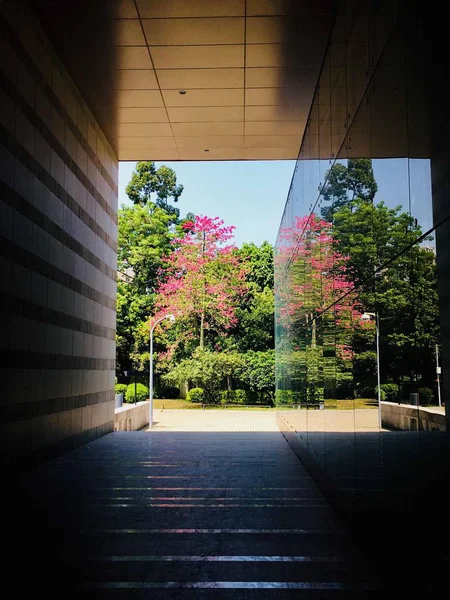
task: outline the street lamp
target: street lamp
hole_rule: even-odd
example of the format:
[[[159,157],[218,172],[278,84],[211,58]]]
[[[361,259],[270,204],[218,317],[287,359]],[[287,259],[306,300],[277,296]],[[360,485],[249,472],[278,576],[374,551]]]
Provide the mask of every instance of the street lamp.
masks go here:
[[[361,316],[361,320],[366,321],[370,320],[375,319],[376,327],[376,343],[377,365],[377,385],[378,407],[379,427],[381,431],[382,426],[381,405],[381,387],[380,366],[380,362],[379,325],[379,318],[377,313],[366,312]]]
[[[149,429],[153,428],[153,333],[156,326],[158,324],[165,319],[169,319],[171,323],[175,323],[175,316],[172,314],[167,314],[159,319],[152,325],[150,327],[150,351],[149,384]]]

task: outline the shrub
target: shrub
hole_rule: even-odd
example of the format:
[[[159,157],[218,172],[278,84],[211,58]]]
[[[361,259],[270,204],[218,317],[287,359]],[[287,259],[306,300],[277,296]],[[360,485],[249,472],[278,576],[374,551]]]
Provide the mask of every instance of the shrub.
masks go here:
[[[293,404],[294,402],[294,392],[291,390],[286,390],[278,389],[275,396],[276,404]]]
[[[397,384],[393,383],[388,383],[384,384],[381,384],[381,389],[383,393],[384,391],[386,401],[390,401],[393,402],[397,400],[398,398],[399,392],[399,388]]]
[[[158,394],[158,398],[165,399],[179,399],[180,393],[180,391],[178,387],[172,386],[159,386],[157,390]]]
[[[356,384],[354,394],[355,398],[377,398],[377,385],[374,389],[373,384],[363,381]],[[383,394],[381,394],[382,398],[383,400]]]
[[[127,386],[126,384],[120,384],[120,383],[115,385],[115,393],[118,394],[126,394]]]
[[[187,395],[187,400],[194,403],[202,403],[204,400],[204,395],[205,397],[204,390],[201,388],[194,388],[190,390],[189,391]]]
[[[429,388],[425,387],[422,387],[417,390],[419,394],[419,404],[423,406],[427,406],[434,403],[434,395],[433,391]]]
[[[381,385],[380,388],[380,397],[381,401],[385,401],[387,398],[385,390],[383,389],[383,385]],[[377,385],[374,389],[375,396],[378,398],[378,387]]]
[[[237,403],[246,404],[247,400],[247,391],[242,389],[239,389],[235,390],[235,400]]]
[[[227,403],[231,403],[236,402],[236,395],[234,390],[224,390],[220,392],[220,394],[221,402],[225,404]]]
[[[137,383],[136,388],[136,402],[146,401],[149,397],[149,391],[147,387],[141,383]],[[125,401],[129,403],[135,403],[135,385],[136,384],[132,383],[128,385],[126,390]]]

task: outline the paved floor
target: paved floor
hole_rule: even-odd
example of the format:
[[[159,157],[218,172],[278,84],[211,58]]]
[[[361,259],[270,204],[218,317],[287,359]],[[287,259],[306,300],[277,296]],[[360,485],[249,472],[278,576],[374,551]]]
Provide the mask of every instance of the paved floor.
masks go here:
[[[158,432],[164,431],[205,432],[278,432],[279,430],[276,424],[276,411],[248,411],[227,409],[187,410],[154,410],[154,426],[153,431]]]
[[[26,534],[11,553],[17,557],[22,576],[15,584],[54,597],[68,597],[176,599],[228,599],[369,598],[374,586],[365,564],[350,542],[337,517],[280,433],[274,430],[272,413],[228,413],[221,411],[213,417],[222,425],[211,423],[211,413],[190,415],[186,410],[183,423],[189,431],[180,431],[179,415],[166,414],[158,420],[160,429],[153,432],[116,432],[57,459],[30,474],[23,489],[23,498],[28,508],[24,511],[21,525]],[[198,432],[192,419],[201,419]]]

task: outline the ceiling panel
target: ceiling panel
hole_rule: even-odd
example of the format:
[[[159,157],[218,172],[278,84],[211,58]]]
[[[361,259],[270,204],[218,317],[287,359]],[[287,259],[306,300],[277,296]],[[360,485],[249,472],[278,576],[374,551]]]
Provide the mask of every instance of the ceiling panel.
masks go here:
[[[142,21],[148,44],[152,46],[160,46],[171,45],[175,46],[186,45],[207,45],[244,44],[244,31],[245,19],[241,17],[233,18],[211,18],[169,19],[146,19]]]
[[[277,106],[290,105],[306,106],[309,110],[311,99],[311,94],[310,90],[303,91],[296,88],[248,88],[245,93],[246,105],[273,105]]]
[[[295,158],[318,79],[322,59],[331,29],[333,0],[94,0],[78,0],[74,3],[51,0],[31,0],[50,38],[121,160],[261,160]]]
[[[118,70],[114,81],[116,89],[127,90],[155,90],[159,89],[154,70],[141,70],[137,69],[129,70]]]
[[[122,149],[120,151],[121,160],[126,161],[148,160],[167,161],[173,161],[182,160],[177,149],[146,148]]]
[[[299,141],[298,136],[293,135],[287,136],[276,135],[270,136],[259,135],[255,136],[247,135],[245,138],[245,147],[252,148],[299,148]]]
[[[186,93],[182,94],[175,90],[163,90],[162,93],[166,107],[193,107],[231,106],[243,106],[244,102],[244,89],[219,89],[191,90],[187,90],[182,90]]]
[[[286,66],[290,67],[313,66],[320,66],[323,58],[323,45],[316,43],[299,43],[294,46],[289,46],[285,44],[252,44],[246,46],[246,67],[281,67]]]
[[[117,49],[116,53],[117,67],[119,69],[152,69],[152,65],[147,47],[134,47],[130,46],[128,47],[124,46]]]
[[[174,138],[170,136],[165,137],[121,137],[118,142],[119,149],[133,149],[148,148],[159,149],[157,148],[166,149],[176,149],[176,146]]]
[[[226,122],[212,122],[210,121],[205,123],[173,123],[172,128],[175,136],[185,137],[186,136],[198,137],[210,135],[215,136],[234,136],[244,135],[244,121]]]
[[[246,68],[246,87],[295,87],[306,86],[311,87],[313,81],[314,83],[312,88],[314,91],[315,83],[317,76],[317,69],[314,67],[305,67],[301,68],[294,68],[290,69],[284,68]]]
[[[265,16],[263,17],[248,17],[247,19],[246,40],[248,44],[273,43],[281,43],[285,38],[284,32],[287,26],[287,17]]]
[[[214,17],[241,16],[245,16],[245,0],[137,0],[137,4],[142,18],[163,18],[186,17]]]
[[[309,111],[297,106],[285,106],[281,107],[277,106],[251,106],[245,108],[245,121],[286,121],[301,120],[306,121]]]
[[[198,89],[219,88],[244,88],[244,68],[224,68],[222,69],[177,69],[157,70],[157,75],[161,89],[166,90]]]
[[[246,149],[242,148],[232,148],[224,148],[208,149],[208,151],[193,149],[186,150],[181,149],[179,150],[180,160],[207,161],[234,160],[246,160]]]
[[[191,148],[196,149],[202,149],[221,148],[225,147],[230,148],[237,148],[244,147],[244,136],[222,136],[182,137],[176,137],[176,143],[179,150],[183,150]]]
[[[165,122],[169,122],[165,108],[119,108],[117,111],[117,119],[118,123],[142,123]]]
[[[297,159],[300,146],[300,140],[297,148],[253,148],[245,150],[245,159],[254,161],[261,160],[293,160]]]
[[[175,108],[168,108],[167,111],[171,122],[187,122],[232,121],[243,121],[244,117],[244,107],[226,107],[197,107]]]
[[[136,7],[134,0],[111,0],[109,3],[105,4],[105,15],[110,18],[126,19],[130,18],[130,19],[138,17]]]
[[[281,136],[296,135],[298,140],[301,134],[302,134],[304,126],[304,121],[247,121],[245,124],[245,136]]]
[[[120,19],[118,20],[112,20],[112,33],[115,45],[120,46],[145,46],[146,44],[141,23],[139,19]]]
[[[124,137],[159,137],[172,136],[172,129],[170,123],[161,123],[158,122],[154,123],[120,123],[117,129],[119,138]]]
[[[205,48],[200,46],[172,47],[150,47],[154,65],[156,69],[187,69],[210,68],[235,67],[244,67],[244,45],[226,45],[224,46],[212,46]]]
[[[164,107],[160,90],[119,90],[115,96],[116,101],[118,106],[128,108]]]

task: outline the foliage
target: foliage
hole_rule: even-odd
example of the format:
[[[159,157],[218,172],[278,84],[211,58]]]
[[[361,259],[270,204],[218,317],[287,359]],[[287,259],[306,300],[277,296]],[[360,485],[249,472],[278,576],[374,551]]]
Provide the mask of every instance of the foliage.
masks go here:
[[[338,250],[347,256],[349,270],[358,286],[358,301],[369,311],[378,313],[380,318],[380,351],[382,375],[389,372],[394,381],[400,382],[412,369],[430,381],[433,377],[435,345],[439,342],[439,326],[436,263],[434,252],[414,242],[423,232],[410,215],[399,208],[390,209],[381,202],[376,205],[357,198],[351,204],[337,209],[334,214],[334,233]],[[381,277],[373,278],[374,270],[386,264]],[[364,352],[370,348],[367,338],[359,345]],[[374,345],[375,324],[372,328],[372,349]]]
[[[242,389],[238,389],[234,390],[235,401],[236,403],[245,404],[247,403],[247,397],[248,395],[246,390]]]
[[[115,385],[115,393],[118,394],[123,394],[125,395],[127,388],[127,386],[128,385],[119,383]]]
[[[432,389],[425,387],[421,387],[417,390],[419,394],[419,401],[420,405],[424,406],[428,406],[433,404],[434,402],[434,394]]]
[[[190,390],[189,391],[187,396],[187,400],[191,402],[198,403],[203,403],[205,398],[204,390],[201,388],[197,387]]]
[[[368,202],[372,202],[378,189],[378,187],[373,174],[372,163],[370,159],[349,159],[347,166],[337,163],[326,173],[326,182],[323,188],[322,193],[323,200],[331,203],[322,209],[322,217],[325,221],[332,222],[334,211],[358,198]]]
[[[263,352],[250,351],[242,355],[242,361],[237,367],[235,376],[238,383],[249,391],[255,393],[258,399],[269,403],[273,402],[275,385],[275,352],[272,350]]]
[[[141,329],[148,319],[148,315],[154,311],[155,293],[164,259],[172,250],[171,242],[174,237],[172,228],[178,217],[168,204],[167,199],[171,197],[177,200],[182,190],[182,186],[176,186],[176,177],[172,170],[162,167],[156,171],[153,163],[138,163],[127,190],[128,195],[134,204],[130,206],[122,206],[118,215],[118,251],[117,262],[118,278],[117,301],[117,372],[142,364],[148,341],[148,332],[143,339]],[[156,202],[150,201],[153,191],[156,195]]]
[[[244,243],[236,252],[240,259],[247,267],[247,282],[254,285],[257,291],[261,292],[266,289],[273,289],[274,285],[274,270],[273,247],[269,242],[265,241],[259,246],[253,243]]]
[[[149,396],[149,391],[147,387],[141,383],[135,384],[133,383],[128,385],[126,390],[125,401],[128,403],[140,402],[143,401],[148,400]],[[136,397],[135,394],[135,389],[136,391]]]
[[[168,199],[172,198],[174,202],[177,202],[183,190],[183,186],[177,183],[177,178],[175,172],[170,168],[163,165],[158,169],[156,169],[155,163],[151,161],[137,162],[136,168],[129,183],[126,188],[126,193],[130,199],[134,204],[143,206],[152,201],[152,193],[156,196],[154,204],[158,207],[162,208],[172,216],[176,222],[179,215],[179,210],[168,204]]]
[[[381,390],[384,394],[384,399],[388,401],[394,402],[398,399],[399,391],[399,387],[397,384],[393,383],[384,383],[386,384],[381,384]]]
[[[156,389],[157,393],[157,397],[163,399],[178,399],[180,396],[180,391],[178,387],[165,385],[159,385]]]
[[[236,322],[236,309],[239,299],[246,292],[245,271],[234,251],[234,246],[227,245],[233,234],[234,227],[228,227],[218,218],[197,216],[194,222],[185,222],[183,226],[184,236],[173,240],[174,251],[167,257],[164,267],[164,279],[158,287],[157,314],[169,312],[175,314],[178,320],[176,327],[176,346],[172,346],[172,353],[180,344],[182,349],[205,348],[205,331],[211,346],[217,334],[225,334]]]
[[[294,403],[294,395],[293,390],[287,389],[282,389],[278,388],[276,389],[275,400],[277,405],[290,404]]]

